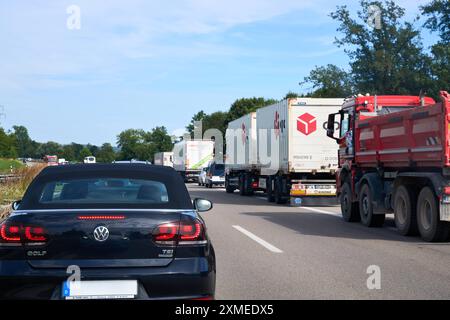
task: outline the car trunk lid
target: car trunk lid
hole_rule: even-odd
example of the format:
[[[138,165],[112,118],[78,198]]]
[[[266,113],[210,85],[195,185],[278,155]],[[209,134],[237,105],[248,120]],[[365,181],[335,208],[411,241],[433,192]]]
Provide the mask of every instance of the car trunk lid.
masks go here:
[[[47,242],[41,246],[25,246],[28,261],[34,268],[66,268],[70,265],[76,265],[82,268],[109,267],[163,267],[168,265],[173,259],[176,247],[172,245],[157,245],[152,238],[152,233],[158,225],[169,223],[179,224],[181,215],[180,211],[170,210],[74,210],[53,210],[27,213],[24,218],[27,225],[36,226],[43,228],[48,238]]]

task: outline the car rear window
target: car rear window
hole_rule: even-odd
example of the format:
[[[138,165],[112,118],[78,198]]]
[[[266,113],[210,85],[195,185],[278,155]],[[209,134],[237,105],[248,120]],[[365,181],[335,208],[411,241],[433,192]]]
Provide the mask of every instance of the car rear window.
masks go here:
[[[212,174],[217,175],[223,175],[225,170],[225,166],[222,164],[216,164],[211,168]]]
[[[47,167],[36,177],[27,190],[20,205],[21,210],[72,209],[180,209],[192,210],[193,206],[190,196],[182,178],[174,169],[161,166],[154,166],[146,164],[81,164],[64,166]]]
[[[75,204],[79,203],[88,204],[135,204],[139,203],[148,204],[163,204],[169,202],[169,196],[165,183],[149,180],[118,178],[97,178],[95,179],[74,179],[53,181],[46,183],[39,198],[39,203],[44,204],[70,203]]]

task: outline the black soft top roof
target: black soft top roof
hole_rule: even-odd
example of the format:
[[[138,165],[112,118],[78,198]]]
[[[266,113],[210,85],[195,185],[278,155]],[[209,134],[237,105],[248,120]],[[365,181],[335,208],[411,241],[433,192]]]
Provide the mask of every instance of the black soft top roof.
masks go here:
[[[20,206],[20,210],[43,209],[69,209],[74,207],[70,204],[43,204],[38,201],[47,182],[76,179],[107,178],[122,178],[151,180],[164,183],[167,189],[169,196],[169,203],[155,205],[151,209],[193,209],[192,203],[188,192],[181,177],[173,168],[146,164],[128,163],[121,163],[117,164],[82,164],[55,166],[46,167],[33,181],[26,192]],[[114,207],[102,204],[94,205],[76,204],[76,209],[118,208],[121,209],[120,205],[114,204]],[[149,208],[144,204],[127,204],[125,208]]]

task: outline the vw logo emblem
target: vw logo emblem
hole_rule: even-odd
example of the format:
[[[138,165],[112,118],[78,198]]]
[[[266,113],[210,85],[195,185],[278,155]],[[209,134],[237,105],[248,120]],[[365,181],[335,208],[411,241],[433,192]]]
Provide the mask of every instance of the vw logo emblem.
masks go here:
[[[96,228],[95,229],[93,234],[95,239],[96,240],[100,242],[106,241],[109,237],[109,230],[104,226],[100,226]]]

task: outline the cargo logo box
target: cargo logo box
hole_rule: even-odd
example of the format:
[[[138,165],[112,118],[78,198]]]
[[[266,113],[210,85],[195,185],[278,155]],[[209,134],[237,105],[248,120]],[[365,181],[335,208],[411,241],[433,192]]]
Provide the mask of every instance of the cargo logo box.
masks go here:
[[[317,122],[315,117],[308,113],[305,113],[297,118],[297,130],[305,135],[309,135],[317,130]]]

